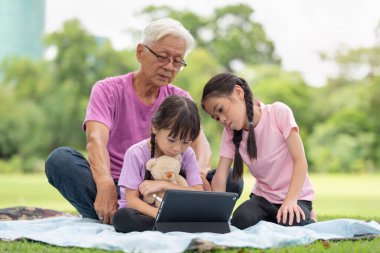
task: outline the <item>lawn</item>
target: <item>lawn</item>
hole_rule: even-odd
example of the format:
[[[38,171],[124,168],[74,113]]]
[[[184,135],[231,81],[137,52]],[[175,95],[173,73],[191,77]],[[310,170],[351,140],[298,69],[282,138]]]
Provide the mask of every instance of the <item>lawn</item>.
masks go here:
[[[310,176],[316,191],[316,198],[313,204],[318,213],[319,220],[323,220],[337,218],[344,218],[373,219],[380,220],[380,191],[379,189],[380,175],[326,175],[314,174]],[[16,206],[28,206],[39,207],[71,212],[75,212],[74,208],[64,200],[62,196],[48,183],[44,174],[28,175],[8,175],[4,174],[0,176],[0,208]],[[260,250],[249,249],[229,250],[219,251],[224,253],[229,252],[301,252],[309,251],[320,252],[327,250],[330,252],[380,252],[380,238],[370,241],[361,241],[353,242],[349,241],[339,242],[317,242],[306,246],[288,247],[280,249]],[[93,252],[107,252],[99,250],[72,248],[63,248],[37,243],[25,241],[20,242],[0,242],[0,252],[21,252],[25,253],[32,252],[78,252],[82,253]],[[238,200],[238,205],[247,199],[254,182],[248,174],[245,178],[245,187],[242,197]]]
[[[366,217],[371,217],[380,216],[380,192],[379,188],[380,178],[380,174],[360,175],[326,175],[314,174],[310,176],[316,191],[316,198],[313,204],[319,215],[347,217],[355,217],[359,216]],[[62,211],[74,212],[76,210],[48,183],[44,174],[24,175],[3,175],[0,175],[0,208],[15,206],[30,206],[54,209]],[[238,205],[247,199],[254,182],[251,176],[246,175],[244,191],[237,204]]]
[[[45,208],[74,212],[75,210],[60,194],[56,189],[49,184],[45,175],[45,174],[20,175],[8,174],[0,175],[0,208],[16,206],[29,206]]]

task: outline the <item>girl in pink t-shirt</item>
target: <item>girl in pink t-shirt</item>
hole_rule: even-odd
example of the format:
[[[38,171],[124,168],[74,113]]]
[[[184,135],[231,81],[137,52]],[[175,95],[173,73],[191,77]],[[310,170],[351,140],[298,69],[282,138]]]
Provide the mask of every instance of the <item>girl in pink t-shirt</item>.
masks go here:
[[[233,178],[241,178],[243,171],[243,162],[245,163],[256,180],[250,199],[238,207],[234,213],[231,222],[235,226],[241,229],[245,229],[263,220],[289,226],[296,225],[304,225],[315,222],[316,214],[312,209],[312,201],[314,197],[314,191],[307,173],[308,167],[301,138],[291,109],[284,104],[278,102],[267,106],[258,101],[254,102],[252,93],[245,80],[229,73],[223,73],[215,76],[207,82],[203,90],[202,101],[202,107],[210,116],[224,126],[220,150],[220,158],[217,171],[211,183],[212,191],[225,191],[226,181],[230,166],[233,161]]]
[[[173,95],[166,98],[155,113],[152,119],[152,123],[151,138],[142,141],[130,147],[126,152],[119,180],[120,192],[119,208],[113,217],[113,224],[116,231],[125,233],[135,231],[139,231],[152,230],[158,210],[154,205],[150,205],[143,201],[142,197],[150,194],[171,189],[194,190],[203,190],[202,181],[200,177],[195,154],[190,145],[198,136],[200,132],[200,120],[197,107],[191,99],[185,97]],[[181,154],[181,173],[186,179],[188,186],[179,186],[168,181],[153,180],[150,171],[146,170],[146,162],[152,158],[166,155],[174,157]]]

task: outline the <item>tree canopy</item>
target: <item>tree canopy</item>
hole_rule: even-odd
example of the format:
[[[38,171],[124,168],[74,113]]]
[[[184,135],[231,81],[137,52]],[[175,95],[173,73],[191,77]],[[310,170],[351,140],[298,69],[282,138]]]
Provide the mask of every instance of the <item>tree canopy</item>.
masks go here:
[[[216,9],[212,15],[208,16],[201,16],[193,12],[185,10],[177,10],[167,6],[149,6],[142,10],[141,14],[145,14],[151,20],[166,17],[171,17],[180,21],[191,32],[195,39],[198,46],[210,52],[225,69],[232,71],[234,64],[280,64],[280,58],[276,55],[274,43],[268,38],[262,25],[258,22],[254,20],[254,11],[248,4],[238,4],[220,7]]]
[[[219,8],[209,16],[202,16],[186,10],[176,10],[166,6],[158,7],[149,6],[139,15],[146,15],[152,19],[168,16],[178,19],[191,31],[197,42],[197,46],[187,57],[188,67],[179,73],[174,83],[180,87],[189,91],[198,105],[204,84],[214,75],[223,71],[233,71],[249,83],[256,98],[267,104],[277,101],[282,101],[291,107],[297,120],[311,171],[320,172],[371,172],[380,170],[380,120],[379,116],[380,100],[380,38],[373,47],[338,50],[335,55],[325,58],[336,63],[339,67],[339,75],[328,80],[325,86],[318,88],[309,86],[299,73],[285,71],[281,66],[281,59],[276,55],[274,43],[268,38],[262,25],[254,19],[254,9],[242,3]],[[88,32],[79,21],[74,19],[66,22],[62,29],[47,35],[45,39],[47,48],[53,48],[56,53],[51,59],[33,60],[22,58],[8,58],[1,63],[0,84],[0,171],[32,171],[40,169],[43,162],[52,149],[61,146],[70,146],[80,150],[85,150],[85,136],[81,129],[91,88],[96,81],[111,76],[120,75],[137,69],[138,65],[135,56],[135,48],[127,48],[123,50],[115,50],[109,40],[96,37]],[[217,165],[219,146],[222,128],[200,109],[203,128],[213,149],[213,166]],[[233,68],[236,63],[240,64],[240,68]]]

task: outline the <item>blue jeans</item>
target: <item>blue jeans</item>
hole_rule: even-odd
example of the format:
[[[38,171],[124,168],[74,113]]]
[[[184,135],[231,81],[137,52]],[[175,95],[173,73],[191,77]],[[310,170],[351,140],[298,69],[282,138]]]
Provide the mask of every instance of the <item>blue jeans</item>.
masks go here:
[[[94,208],[94,204],[97,191],[90,167],[88,162],[80,152],[68,147],[61,147],[52,151],[45,163],[45,172],[49,182],[53,186],[70,202],[83,217],[88,218],[99,219]],[[231,170],[227,182],[227,191],[235,192],[241,195],[244,184],[243,180],[237,181],[232,180]],[[215,172],[215,170],[209,172],[207,178],[210,182]],[[119,198],[120,196],[120,190],[115,180],[115,185]]]

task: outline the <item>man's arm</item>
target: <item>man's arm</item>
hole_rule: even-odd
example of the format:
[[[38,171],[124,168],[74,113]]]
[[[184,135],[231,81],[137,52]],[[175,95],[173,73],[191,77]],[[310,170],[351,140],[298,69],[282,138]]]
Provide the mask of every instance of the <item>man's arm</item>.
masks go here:
[[[211,191],[211,187],[209,182],[206,179],[208,171],[210,170],[211,153],[211,149],[208,141],[202,129],[201,129],[200,133],[196,140],[193,142],[191,146],[195,152],[198,164],[200,174],[203,184],[204,190],[209,191]]]
[[[99,217],[104,223],[109,224],[112,222],[112,217],[117,209],[117,194],[114,182],[110,172],[110,159],[107,147],[109,136],[109,129],[104,124],[94,121],[86,121],[86,127],[87,149],[89,162],[92,174],[97,188],[97,192],[94,204],[94,207]]]

